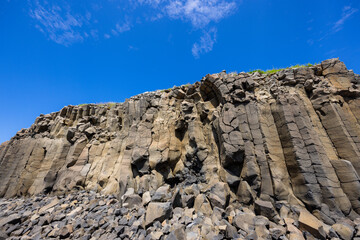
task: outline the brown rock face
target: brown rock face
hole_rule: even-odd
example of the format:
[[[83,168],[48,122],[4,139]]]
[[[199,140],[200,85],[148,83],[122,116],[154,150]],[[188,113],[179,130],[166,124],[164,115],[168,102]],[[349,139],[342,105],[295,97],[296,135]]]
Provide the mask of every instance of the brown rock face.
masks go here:
[[[170,195],[176,188],[181,199],[177,201],[191,207],[196,203],[198,208],[207,207],[224,209],[229,205],[244,204],[253,205],[256,200],[266,201],[274,215],[282,206],[294,205],[304,207],[322,220],[333,223],[336,219],[346,217],[355,219],[360,211],[360,90],[360,77],[347,69],[343,63],[336,59],[329,59],[316,66],[282,70],[274,74],[266,75],[255,73],[228,74],[224,72],[207,76],[197,83],[168,90],[146,93],[130,98],[123,103],[98,105],[92,104],[64,107],[61,111],[39,116],[30,128],[21,130],[9,141],[0,146],[0,197],[8,197],[46,193],[60,194],[81,189],[92,190],[106,194],[117,194],[121,196],[131,187],[139,196],[148,191],[152,193],[165,184],[170,185]]]

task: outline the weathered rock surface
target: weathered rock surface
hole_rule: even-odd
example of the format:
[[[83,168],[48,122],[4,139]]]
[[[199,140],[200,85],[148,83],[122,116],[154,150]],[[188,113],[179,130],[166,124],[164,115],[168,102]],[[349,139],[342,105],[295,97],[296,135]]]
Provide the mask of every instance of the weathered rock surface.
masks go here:
[[[193,239],[245,238],[250,239],[314,239],[359,237],[360,191],[360,77],[347,69],[338,59],[331,59],[314,66],[282,70],[274,74],[227,74],[223,72],[206,76],[200,82],[167,90],[140,94],[121,103],[96,105],[68,106],[57,112],[39,116],[29,129],[22,129],[10,140],[0,145],[0,208],[0,234],[16,238],[23,235],[33,239],[42,238],[82,238]],[[112,221],[101,217],[95,214],[103,210]],[[75,219],[90,213],[89,218]],[[119,209],[110,207],[117,202]],[[72,202],[65,199],[77,198]],[[117,196],[109,200],[107,196]],[[91,220],[91,212],[96,220]]]

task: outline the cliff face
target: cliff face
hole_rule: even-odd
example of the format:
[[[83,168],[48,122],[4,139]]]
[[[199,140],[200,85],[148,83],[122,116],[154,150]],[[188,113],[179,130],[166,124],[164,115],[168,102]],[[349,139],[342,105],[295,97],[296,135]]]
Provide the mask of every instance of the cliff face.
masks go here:
[[[121,196],[130,188],[140,195],[148,191],[153,192],[167,183],[174,192],[178,191],[183,200],[190,194],[184,192],[187,186],[194,186],[209,199],[212,207],[243,204],[251,205],[258,199],[275,203],[282,202],[305,207],[320,219],[328,221],[345,216],[355,219],[360,213],[360,90],[360,77],[347,69],[343,63],[336,59],[329,59],[316,66],[293,69],[286,69],[271,75],[241,73],[236,75],[223,73],[208,75],[193,85],[177,87],[169,90],[146,93],[130,98],[123,103],[98,105],[66,106],[61,111],[39,116],[30,128],[21,130],[9,141],[0,145],[0,198],[45,193],[65,193],[82,189]],[[224,194],[217,196],[213,189]]]

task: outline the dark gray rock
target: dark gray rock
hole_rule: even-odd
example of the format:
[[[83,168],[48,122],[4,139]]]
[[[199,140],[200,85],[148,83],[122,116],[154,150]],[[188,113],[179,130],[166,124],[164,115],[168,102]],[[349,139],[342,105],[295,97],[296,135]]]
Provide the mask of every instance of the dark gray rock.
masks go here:
[[[166,184],[165,185],[158,188],[155,192],[151,199],[151,201],[156,202],[166,202],[171,199],[172,194],[170,192],[170,186]]]
[[[139,195],[135,194],[130,194],[132,195],[124,195],[123,198],[123,202],[122,206],[130,209],[134,208],[138,208],[138,207],[142,206],[142,199]]]
[[[176,230],[171,231],[169,235],[165,237],[165,240],[186,240],[186,237],[185,232],[183,227],[179,227],[179,228],[174,229]]]
[[[272,203],[268,201],[259,200],[259,199],[255,201],[255,212],[256,214],[264,216],[271,220],[275,220],[273,219],[278,215]]]
[[[15,214],[12,214],[8,216],[1,219],[0,220],[0,227],[5,225],[6,224],[15,224],[20,222],[21,220],[21,216],[19,214],[13,213]]]

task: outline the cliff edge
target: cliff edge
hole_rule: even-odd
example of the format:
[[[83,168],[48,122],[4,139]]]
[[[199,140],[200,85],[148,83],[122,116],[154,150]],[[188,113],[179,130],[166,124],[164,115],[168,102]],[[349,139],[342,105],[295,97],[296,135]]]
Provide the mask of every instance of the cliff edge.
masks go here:
[[[338,59],[329,59],[315,66],[284,69],[273,74],[250,73],[228,74],[224,72],[205,76],[200,82],[167,90],[144,93],[128,99],[123,103],[105,104],[87,104],[79,106],[67,106],[57,112],[39,116],[29,129],[22,129],[10,140],[0,145],[0,197],[7,198],[44,194],[57,195],[96,192],[103,196],[115,195],[122,206],[146,206],[147,211],[163,212],[162,218],[150,217],[151,213],[146,212],[144,230],[155,222],[169,219],[176,207],[192,209],[208,217],[231,208],[226,216],[237,217],[236,209],[244,207],[280,226],[287,227],[291,218],[298,223],[298,228],[317,238],[324,239],[342,231],[330,226],[345,219],[353,230],[351,237],[355,236],[355,220],[360,217],[360,76],[353,73]],[[234,231],[245,238],[251,231],[240,234],[240,223],[236,223]],[[302,234],[295,231],[286,230],[283,236],[289,237]],[[227,224],[234,228],[235,221],[227,219],[223,231],[227,231]],[[144,203],[144,197],[150,200]]]

